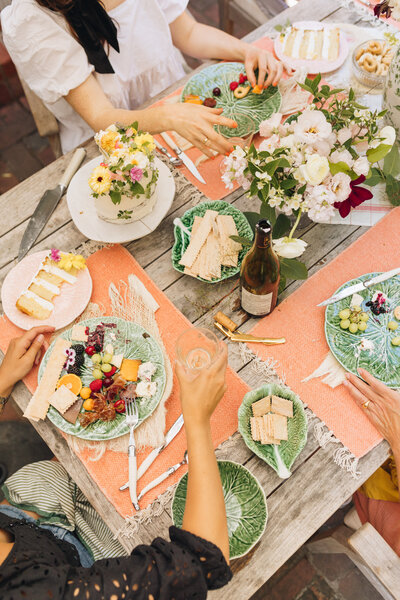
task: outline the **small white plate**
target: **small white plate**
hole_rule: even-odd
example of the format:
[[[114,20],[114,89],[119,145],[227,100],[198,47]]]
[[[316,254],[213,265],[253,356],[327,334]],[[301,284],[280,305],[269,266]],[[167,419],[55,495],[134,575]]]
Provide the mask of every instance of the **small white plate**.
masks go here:
[[[156,201],[153,211],[142,219],[132,223],[113,224],[103,220],[98,217],[88,181],[94,168],[104,161],[104,157],[98,156],[87,163],[77,171],[70,183],[67,192],[67,202],[71,216],[76,226],[81,233],[91,240],[108,243],[124,243],[144,237],[156,229],[171,207],[175,194],[175,183],[171,171],[161,160],[156,157],[155,162],[159,172],[159,177],[155,188]]]
[[[310,60],[292,58],[283,53],[283,46],[280,40],[280,35],[275,39],[274,48],[277,57],[287,65],[294,70],[301,68],[307,69],[307,72],[312,74],[319,73],[329,73],[339,68],[344,62],[348,56],[349,50],[346,34],[340,30],[339,53],[338,58],[334,61],[320,59]],[[301,29],[307,29],[309,30],[321,28],[321,23],[313,21],[302,21],[291,24],[292,26]]]
[[[77,276],[77,281],[73,284],[64,283],[61,288],[61,294],[53,299],[54,309],[48,320],[40,321],[23,313],[17,309],[16,302],[21,293],[28,287],[39,267],[42,260],[48,255],[49,251],[47,250],[28,255],[7,274],[2,287],[1,296],[4,312],[11,322],[21,329],[27,330],[35,326],[53,326],[57,330],[65,327],[74,321],[85,309],[91,297],[92,291],[92,280],[88,268],[80,271]]]

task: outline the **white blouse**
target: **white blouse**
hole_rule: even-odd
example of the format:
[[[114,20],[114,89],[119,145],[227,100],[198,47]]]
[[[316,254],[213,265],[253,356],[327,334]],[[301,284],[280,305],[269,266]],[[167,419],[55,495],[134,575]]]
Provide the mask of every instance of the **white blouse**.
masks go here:
[[[71,33],[63,16],[42,7],[34,0],[15,0],[1,12],[1,23],[4,42],[22,78],[43,101],[59,121],[62,150],[66,153],[93,135],[92,129],[73,109],[64,98],[70,91],[83,83],[92,72],[115,108],[134,109],[150,98],[155,96],[184,75],[181,59],[172,42],[169,24],[182,14],[186,8],[189,0],[127,0],[109,12],[117,27],[117,35],[120,49],[119,53],[110,47],[109,58],[115,74],[98,74],[89,62],[83,48]]]

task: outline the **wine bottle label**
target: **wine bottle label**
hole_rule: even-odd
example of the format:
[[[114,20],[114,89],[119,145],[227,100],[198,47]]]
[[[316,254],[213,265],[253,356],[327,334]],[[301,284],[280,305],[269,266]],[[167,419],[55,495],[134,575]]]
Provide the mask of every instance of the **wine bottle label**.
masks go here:
[[[241,304],[243,309],[247,312],[255,316],[268,314],[271,310],[272,300],[273,296],[272,292],[264,295],[257,295],[252,293],[248,291],[242,286],[241,299]]]

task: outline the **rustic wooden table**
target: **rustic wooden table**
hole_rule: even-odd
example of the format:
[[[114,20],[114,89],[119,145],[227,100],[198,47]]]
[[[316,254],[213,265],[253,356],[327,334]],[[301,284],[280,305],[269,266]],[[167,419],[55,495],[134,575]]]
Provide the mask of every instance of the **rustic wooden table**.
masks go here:
[[[209,597],[245,600],[255,593],[275,572],[340,506],[388,456],[388,444],[383,442],[360,461],[359,466],[363,478],[357,480],[336,465],[332,458],[332,446],[320,449],[310,429],[307,445],[294,464],[292,477],[284,481],[278,478],[274,471],[248,450],[238,433],[234,437],[234,446],[218,452],[218,457],[233,459],[251,470],[263,486],[267,498],[269,515],[267,528],[261,540],[248,556],[233,562],[234,577],[231,583],[220,591],[211,593]],[[170,253],[173,243],[173,219],[181,215],[193,205],[190,201],[186,203],[177,195],[167,216],[157,230],[150,235],[126,245],[129,251],[176,306],[195,325],[212,327],[212,318],[217,306],[241,325],[242,332],[247,330],[255,323],[240,308],[237,279],[212,286],[179,274],[172,268]],[[57,183],[71,157],[71,153],[62,157],[0,197],[0,283],[15,264],[21,237],[31,215],[44,191]],[[92,480],[78,458],[71,451],[57,428],[47,420],[33,425],[113,531],[117,532],[123,524],[123,519]],[[301,233],[309,245],[303,257],[311,274],[333,259],[363,233],[364,228],[344,225],[327,225],[313,224]],[[356,12],[341,8],[335,0],[301,0],[298,5],[283,12],[248,36],[249,41],[257,39],[273,30],[274,25],[302,19],[356,23],[360,20]],[[71,221],[66,201],[64,197],[41,234],[33,252],[54,246],[72,250],[86,241]],[[156,536],[165,534],[172,521],[168,507],[156,522],[142,527],[136,540],[120,539],[128,550],[138,543],[148,543]],[[257,378],[252,372],[251,363],[243,363],[236,357],[230,357],[230,364],[250,386],[258,386]],[[26,387],[21,382],[13,392],[12,399],[21,411],[26,408],[30,395]],[[246,198],[242,190],[237,190],[225,199],[242,210],[251,210],[251,201]],[[97,155],[95,144],[92,140],[86,144],[87,161]],[[291,282],[281,296],[281,300],[294,291],[301,282]]]

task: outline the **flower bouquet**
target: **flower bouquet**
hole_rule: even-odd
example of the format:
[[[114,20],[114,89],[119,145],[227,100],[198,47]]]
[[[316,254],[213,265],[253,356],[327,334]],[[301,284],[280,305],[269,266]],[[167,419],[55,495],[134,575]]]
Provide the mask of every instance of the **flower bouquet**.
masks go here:
[[[107,221],[120,224],[133,222],[142,218],[153,210],[155,202],[154,190],[158,177],[158,171],[154,163],[154,155],[155,145],[153,137],[148,133],[137,131],[137,122],[127,128],[113,125],[95,135],[95,140],[104,157],[104,161],[93,170],[89,183],[96,206],[97,213],[100,218]]]
[[[281,258],[281,275],[293,278],[307,278],[306,267],[294,259],[303,253],[307,245],[304,241],[295,238],[294,234],[302,215],[307,214],[310,219],[316,222],[326,222],[338,211],[343,218],[353,209],[374,196],[365,185],[372,186],[385,181],[388,195],[393,204],[400,204],[400,183],[395,177],[400,173],[400,160],[393,127],[387,126],[380,129],[379,122],[386,112],[370,111],[356,102],[353,89],[346,95],[339,89],[332,89],[327,85],[320,85],[321,74],[313,80],[307,78],[301,87],[311,94],[311,102],[306,110],[292,115],[283,122],[281,113],[276,113],[270,118],[260,124],[260,135],[264,138],[257,149],[253,144],[248,148],[237,147],[224,161],[222,178],[226,186],[231,189],[235,180],[248,192],[249,197],[257,195],[261,201],[261,213],[245,213],[252,225],[261,217],[269,219],[274,227],[274,249]],[[289,218],[292,214],[294,218],[294,226]]]

